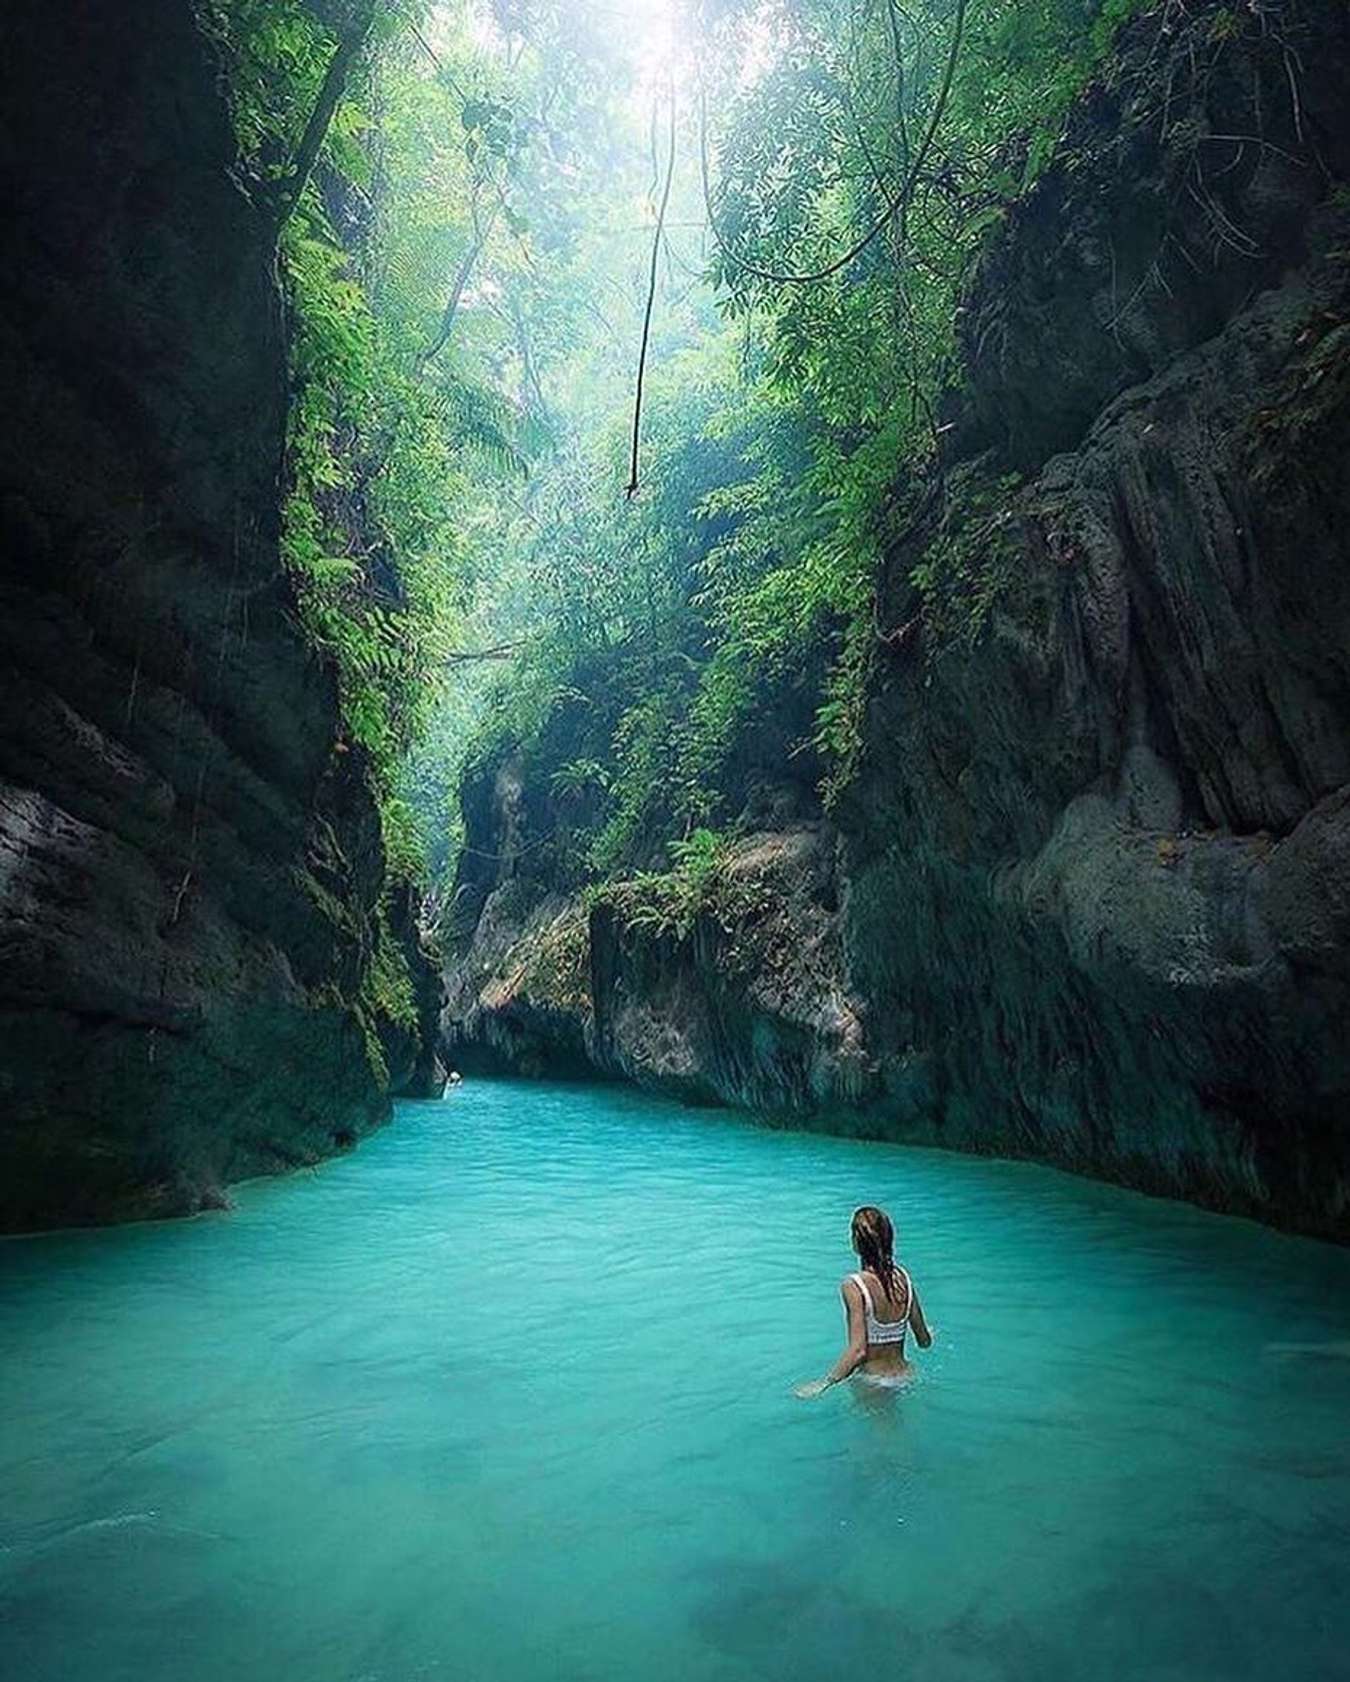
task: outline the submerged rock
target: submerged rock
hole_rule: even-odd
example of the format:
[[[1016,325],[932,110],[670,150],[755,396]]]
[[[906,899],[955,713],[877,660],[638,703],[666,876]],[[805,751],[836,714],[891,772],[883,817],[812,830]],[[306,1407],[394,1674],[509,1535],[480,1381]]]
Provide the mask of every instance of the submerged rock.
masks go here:
[[[531,853],[547,823],[530,789],[470,804],[459,957],[451,973],[446,1033],[455,1058],[523,1069],[584,1067],[817,1125],[1039,1159],[1336,1239],[1350,1239],[1350,391],[1350,17],[1319,3],[1244,22],[1226,6],[1201,7],[1182,25],[1152,13],[1128,30],[1110,82],[1088,92],[1053,168],[1015,207],[975,276],[962,314],[963,380],[947,407],[946,504],[891,557],[861,767],[831,819],[745,837],[722,870],[727,893],[678,932],[623,919],[605,899],[585,910]],[[939,584],[921,592],[910,575],[940,550]],[[550,939],[569,955],[551,967],[539,958]]]

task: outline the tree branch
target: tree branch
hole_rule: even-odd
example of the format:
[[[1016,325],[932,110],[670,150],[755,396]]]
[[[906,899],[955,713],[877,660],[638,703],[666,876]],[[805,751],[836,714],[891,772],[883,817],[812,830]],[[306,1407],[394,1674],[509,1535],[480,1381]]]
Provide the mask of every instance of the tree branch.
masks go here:
[[[533,638],[521,638],[478,650],[456,650],[448,652],[445,657],[447,665],[492,660],[508,659],[520,650],[531,645]]]
[[[439,353],[449,340],[459,308],[476,264],[494,224],[498,208],[497,204],[491,205],[486,222],[479,223],[476,201],[473,206],[474,240],[461,262],[436,338],[421,357],[418,370],[425,368]]]
[[[819,269],[808,272],[774,271],[748,260],[732,247],[718,226],[713,212],[708,160],[706,91],[700,81],[700,161],[706,216],[714,240],[728,261],[749,275],[779,285],[814,285],[834,276],[856,259],[894,218],[903,218],[946,108],[960,52],[969,0],[957,0],[951,40],[943,76],[927,128],[901,189],[871,226],[839,257]]]

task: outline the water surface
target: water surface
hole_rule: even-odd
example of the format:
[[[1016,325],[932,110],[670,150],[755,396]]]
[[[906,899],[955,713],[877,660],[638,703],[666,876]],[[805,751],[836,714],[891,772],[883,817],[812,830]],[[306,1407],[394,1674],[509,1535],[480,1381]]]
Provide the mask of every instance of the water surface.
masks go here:
[[[440,1105],[403,1105],[394,1126],[319,1172],[241,1187],[233,1214],[0,1245],[0,1671],[29,1682],[821,1682],[850,1672],[942,1682],[1234,1682],[1343,1676],[1350,1628],[1350,1360],[1269,1348],[1350,1340],[1350,1255],[1033,1167],[769,1130],[614,1089],[471,1082]],[[788,1392],[838,1353],[848,1214],[863,1199],[890,1207],[939,1341],[903,1397],[841,1387],[806,1405]]]

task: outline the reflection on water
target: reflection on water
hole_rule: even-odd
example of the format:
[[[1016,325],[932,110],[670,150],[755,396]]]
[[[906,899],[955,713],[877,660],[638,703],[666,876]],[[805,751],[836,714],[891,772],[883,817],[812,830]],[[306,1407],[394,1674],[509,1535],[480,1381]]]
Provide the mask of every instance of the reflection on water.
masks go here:
[[[0,1245],[0,1665],[26,1682],[458,1682],[820,1682],[857,1667],[936,1682],[1321,1678],[1342,1673],[1349,1541],[1350,1255],[1028,1167],[762,1130],[617,1090],[470,1083],[442,1105],[405,1105],[394,1127],[319,1173],[245,1187],[233,1215]],[[891,1208],[939,1340],[903,1388],[852,1382],[803,1405],[789,1389],[838,1353],[848,1213],[866,1199]]]

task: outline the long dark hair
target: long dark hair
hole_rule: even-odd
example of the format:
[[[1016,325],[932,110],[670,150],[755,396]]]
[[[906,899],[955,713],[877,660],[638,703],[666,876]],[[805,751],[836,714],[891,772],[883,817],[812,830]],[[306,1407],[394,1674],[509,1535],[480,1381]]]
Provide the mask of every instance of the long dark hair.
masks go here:
[[[861,1206],[852,1215],[851,1232],[853,1245],[864,1267],[875,1274],[889,1299],[898,1301],[901,1287],[900,1274],[893,1257],[894,1231],[891,1220],[883,1210],[874,1206]]]

